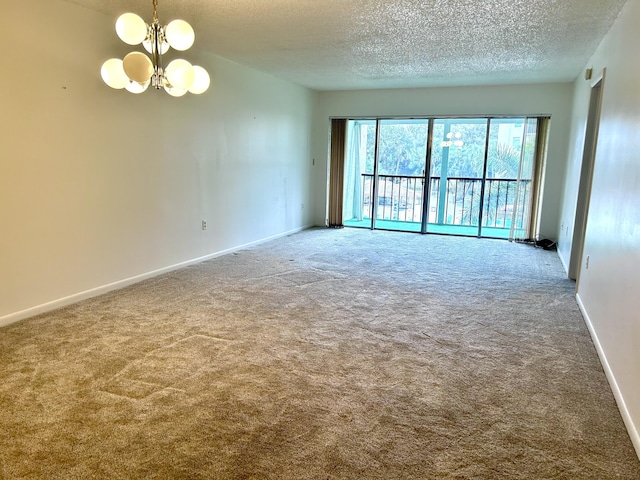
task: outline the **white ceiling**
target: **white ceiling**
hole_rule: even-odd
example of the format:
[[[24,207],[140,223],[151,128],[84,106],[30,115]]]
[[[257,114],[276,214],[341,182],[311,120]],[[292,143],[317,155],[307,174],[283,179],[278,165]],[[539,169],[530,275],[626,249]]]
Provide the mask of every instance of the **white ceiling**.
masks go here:
[[[182,18],[191,23],[196,32],[196,47],[239,63],[313,89],[326,90],[524,83],[573,81],[617,17],[627,0],[158,0],[159,21],[164,24],[175,18]],[[66,0],[107,14],[115,20],[119,14],[132,10],[150,22],[153,9],[153,0]]]

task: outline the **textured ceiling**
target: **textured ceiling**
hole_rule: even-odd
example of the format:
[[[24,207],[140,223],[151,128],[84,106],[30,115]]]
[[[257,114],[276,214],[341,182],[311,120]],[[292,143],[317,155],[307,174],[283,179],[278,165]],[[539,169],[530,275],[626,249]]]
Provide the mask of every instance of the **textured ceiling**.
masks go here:
[[[196,31],[196,47],[298,84],[319,90],[326,90],[573,81],[617,17],[627,0],[157,0],[161,24],[180,17],[190,22]],[[115,18],[121,13],[132,11],[149,21],[152,15],[153,0],[66,0],[102,12]]]

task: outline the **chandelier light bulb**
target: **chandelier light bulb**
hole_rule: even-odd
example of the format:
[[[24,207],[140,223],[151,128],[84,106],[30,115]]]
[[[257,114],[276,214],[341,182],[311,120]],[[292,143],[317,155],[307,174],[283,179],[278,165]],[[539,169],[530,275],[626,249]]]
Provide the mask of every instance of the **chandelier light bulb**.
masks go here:
[[[186,90],[190,89],[194,82],[195,78],[195,71],[192,65],[188,61],[181,59],[176,59],[169,63],[165,71],[166,78],[171,86],[177,88]]]
[[[143,19],[139,16],[133,13],[125,13],[118,18],[116,22],[116,30],[117,34],[122,41],[130,45],[137,45],[143,42],[147,36],[148,29]]]
[[[149,79],[148,81],[142,83],[133,81],[129,81],[129,82],[125,88],[128,91],[135,94],[139,94],[145,92],[148,88],[151,83]]]
[[[150,79],[154,72],[154,66],[150,59],[144,54],[140,52],[131,52],[123,58],[123,65],[124,71],[129,78],[133,81],[141,83],[147,82]]]
[[[210,84],[210,77],[207,71],[203,67],[197,66],[193,66],[194,71],[195,75],[194,81],[192,85],[188,90],[191,94],[201,94],[205,92],[209,88]]]
[[[129,80],[123,68],[123,61],[117,58],[113,58],[106,61],[101,68],[101,76],[104,82],[110,87],[116,89],[122,89],[126,87],[129,82]]]
[[[166,92],[170,95],[174,97],[180,97],[185,95],[188,91],[184,89],[174,88],[176,87],[171,87],[165,84],[164,88]]]
[[[165,34],[167,41],[172,48],[179,51],[184,51],[189,49],[194,44],[195,38],[195,33],[190,24],[183,20],[176,19],[170,22],[166,27]]]

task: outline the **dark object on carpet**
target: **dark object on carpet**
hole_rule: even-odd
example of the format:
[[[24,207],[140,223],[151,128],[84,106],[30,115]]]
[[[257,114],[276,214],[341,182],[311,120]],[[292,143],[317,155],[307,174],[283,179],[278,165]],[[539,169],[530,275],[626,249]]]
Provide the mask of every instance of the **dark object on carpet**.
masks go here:
[[[556,242],[553,241],[548,239],[538,239],[540,240],[536,240],[535,245],[544,249],[545,250],[555,250],[556,248]]]

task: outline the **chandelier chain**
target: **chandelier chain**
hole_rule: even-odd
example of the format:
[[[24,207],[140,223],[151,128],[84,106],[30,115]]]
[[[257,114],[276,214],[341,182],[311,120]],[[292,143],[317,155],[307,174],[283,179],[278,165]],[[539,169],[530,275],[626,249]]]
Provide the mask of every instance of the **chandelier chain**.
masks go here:
[[[154,23],[157,23],[158,21],[157,6],[158,8],[158,0],[153,0],[153,5],[154,9],[153,18]]]

